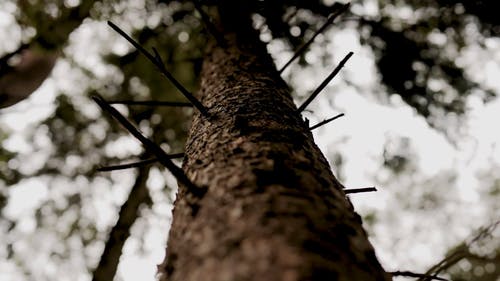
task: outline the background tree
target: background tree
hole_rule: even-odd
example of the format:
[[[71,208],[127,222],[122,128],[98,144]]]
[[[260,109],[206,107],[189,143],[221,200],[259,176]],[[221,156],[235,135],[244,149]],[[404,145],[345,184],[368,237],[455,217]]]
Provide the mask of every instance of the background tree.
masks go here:
[[[48,278],[57,271],[49,266],[41,273],[36,261],[70,261],[66,266],[93,269],[100,257],[101,242],[107,238],[106,231],[114,220],[110,214],[118,214],[117,208],[125,199],[122,186],[133,186],[134,177],[118,173],[95,175],[95,168],[129,159],[142,153],[134,142],[114,125],[104,121],[84,93],[98,92],[109,99],[156,99],[185,101],[137,52],[98,23],[100,19],[112,19],[146,46],[166,46],[159,49],[169,68],[187,88],[195,90],[195,74],[199,71],[201,48],[206,39],[199,17],[191,4],[172,1],[120,2],[100,1],[88,11],[94,20],[87,19],[69,38],[67,45],[50,81],[46,84],[43,98],[32,97],[33,103],[2,110],[4,125],[1,172],[4,183],[2,195],[4,206],[2,226],[6,234],[4,256],[18,264],[15,269],[35,273],[38,279]],[[480,42],[484,51],[493,48],[496,26],[494,20],[478,11],[491,11],[466,3],[443,3],[436,1],[418,1],[407,3],[379,1],[367,1],[362,4],[352,3],[352,14],[334,26],[332,32],[359,29],[361,41],[368,43],[381,70],[396,70],[396,74],[379,76],[387,87],[372,91],[356,83],[356,77],[346,73],[344,80],[366,95],[373,94],[383,103],[394,104],[394,95],[388,99],[385,93],[388,88],[427,117],[430,123],[448,133],[449,139],[460,144],[465,130],[456,115],[479,99],[487,100],[496,89],[486,75],[481,76],[479,71],[471,71],[463,54],[483,51],[474,42]],[[257,5],[256,23],[280,66],[290,57],[294,49],[310,37],[334,7],[319,1],[274,2]],[[400,145],[389,140],[385,146],[385,167],[400,169],[399,189],[384,185],[402,198],[408,198],[408,189],[402,189],[402,185],[412,186],[414,197],[427,199],[404,200],[399,199],[391,203],[396,209],[408,205],[423,217],[441,204],[453,201],[453,196],[435,197],[443,193],[432,191],[433,179],[426,180],[425,175],[415,182],[427,183],[428,196],[419,197],[421,189],[411,184],[410,172],[418,178],[414,156],[406,148],[417,146],[412,142]],[[57,1],[32,2],[28,5],[13,5],[11,1],[4,1],[2,11],[12,20],[6,31],[10,40],[2,46],[8,53],[42,33],[41,21],[49,23],[67,10],[80,6],[64,6]],[[122,108],[147,132],[165,131],[162,135],[154,137],[170,152],[181,152],[186,125],[171,116],[189,116],[191,109],[134,107]],[[321,69],[319,61],[329,70],[340,53],[325,52],[333,35],[327,34],[318,37],[310,52],[300,57],[305,69],[292,65],[284,76],[297,90],[299,104],[308,91],[321,81],[306,84],[300,76],[309,71],[308,62]],[[139,244],[142,226],[158,224],[155,214],[160,211],[169,197],[159,190],[158,177],[150,176],[152,208],[143,208],[130,243]],[[29,189],[30,195],[40,201],[34,203],[33,213],[16,213],[14,206],[20,205],[16,198],[23,188],[9,187],[21,181],[21,186],[36,186]],[[348,155],[339,153],[349,144],[339,141],[335,153],[327,152],[347,181],[352,170]],[[28,107],[37,112],[42,125],[32,121],[27,124],[33,130],[15,131],[11,122],[23,114],[16,112]],[[379,222],[387,216],[365,209],[365,216]],[[55,242],[44,244],[45,249],[38,249],[33,237]],[[308,119],[321,119],[322,111],[317,106]],[[55,96],[50,92],[61,92],[55,107],[49,104]],[[98,53],[119,67],[104,65]],[[382,182],[393,182],[379,173],[376,178]],[[426,91],[406,90],[410,84]],[[444,179],[435,186],[449,185],[451,181]],[[494,202],[494,197],[481,197],[483,202]],[[398,52],[404,45],[406,56],[397,56]],[[22,139],[29,140],[28,132],[32,139],[21,149]],[[399,75],[405,79],[394,79],[394,85],[386,81]],[[158,168],[152,167],[149,175],[158,174]],[[36,253],[36,258],[26,259],[27,253]],[[368,195],[358,199],[381,200]],[[490,187],[483,187],[485,196],[489,196]],[[117,182],[115,188],[104,187],[111,182]],[[168,186],[174,186],[172,179],[167,175]],[[347,130],[340,122],[337,131]],[[423,202],[426,209],[422,212],[418,204]],[[60,267],[58,274],[64,275],[65,267]],[[411,54],[420,57],[406,60]],[[107,43],[111,37],[116,44]],[[466,79],[456,78],[463,73]],[[432,68],[432,76],[425,71]],[[354,119],[352,111],[345,111]],[[79,252],[84,252],[86,257],[82,258]]]

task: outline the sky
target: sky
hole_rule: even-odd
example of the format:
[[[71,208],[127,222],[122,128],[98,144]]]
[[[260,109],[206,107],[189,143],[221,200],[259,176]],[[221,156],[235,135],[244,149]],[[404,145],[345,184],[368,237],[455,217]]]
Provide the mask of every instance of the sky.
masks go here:
[[[315,131],[314,138],[329,160],[335,172],[348,188],[377,186],[378,192],[350,196],[360,215],[376,214],[378,221],[368,226],[370,238],[383,265],[389,270],[403,270],[424,271],[442,258],[448,249],[466,239],[477,229],[500,217],[500,210],[490,208],[499,204],[483,201],[486,187],[480,173],[498,172],[500,165],[500,135],[497,124],[500,119],[500,98],[485,104],[473,95],[468,101],[468,111],[455,138],[451,141],[443,133],[432,128],[397,96],[383,102],[375,98],[380,92],[379,81],[371,51],[361,46],[356,32],[348,28],[340,30],[333,28],[316,40],[331,39],[326,47],[314,43],[307,58],[310,65],[305,67],[294,64],[283,74],[299,97],[306,97],[350,50],[355,53],[340,74],[311,105],[307,117],[314,123],[340,113],[346,113],[344,117]],[[68,61],[60,60],[49,79],[28,99],[10,108],[0,111],[0,126],[11,134],[2,144],[5,148],[28,155],[29,163],[8,163],[14,167],[21,166],[28,171],[47,162],[45,151],[36,149],[27,138],[28,133],[36,128],[38,123],[53,112],[56,92],[71,90],[71,95],[79,95],[74,83],[82,83],[82,76]],[[172,194],[166,194],[161,190],[166,183],[172,185],[175,181],[168,172],[154,168],[148,186],[158,201],[152,210],[146,211],[132,229],[133,236],[127,241],[119,267],[118,280],[155,280],[156,265],[163,260],[166,235],[170,218]],[[49,234],[39,233],[37,237],[46,237],[45,243],[30,240],[37,231],[32,212],[46,198],[54,195],[57,184],[45,178],[34,178],[9,187],[10,200],[4,215],[20,222],[21,235],[17,250],[24,253],[48,251],[51,247],[57,247],[57,241],[52,241]],[[89,183],[83,178],[75,179],[71,184],[95,194],[95,201],[88,211],[90,216],[94,216],[99,229],[104,230],[116,220],[116,207],[124,201],[134,179],[134,172],[116,172],[111,175],[116,181],[111,188],[106,180]],[[111,46],[106,39],[114,36],[105,24],[90,21],[85,23],[73,34],[69,48],[76,62],[86,64],[102,77],[113,75],[114,70],[103,64],[98,54],[105,48],[124,49],[126,45],[118,39]],[[466,66],[467,74],[475,80],[491,87],[500,94],[500,39],[489,39],[485,49],[472,45],[456,59]],[[383,149],[388,146],[398,150],[401,139],[405,139],[408,145],[402,148],[413,156],[410,170],[401,175],[395,175],[381,166]],[[58,268],[57,263],[46,263],[45,256],[36,254],[31,267],[46,266],[49,273],[80,269],[75,280],[90,280],[84,269],[86,261],[77,257]],[[5,254],[0,252],[0,280],[15,280],[21,273],[13,260],[3,260]],[[279,67],[283,64],[293,53],[281,42],[275,40],[267,46]],[[7,10],[0,12],[0,38],[15,37],[16,31],[11,29],[14,19]],[[429,209],[419,206],[420,196],[429,195],[438,196],[439,205]],[[128,137],[120,142],[120,148],[139,153],[141,147]],[[96,263],[103,243],[96,243],[86,257]],[[50,148],[50,140],[42,132],[34,139],[40,147]],[[332,49],[332,60],[326,63],[320,63],[321,53]],[[89,102],[84,105],[90,114],[98,114],[98,108]],[[341,171],[336,171],[335,155],[340,153],[342,157]],[[0,50],[13,49],[5,40],[0,40]],[[446,178],[451,172],[458,177],[453,180]],[[61,180],[60,185],[69,184]]]
[[[471,235],[471,230],[489,224],[491,219],[500,219],[498,204],[491,205],[484,202],[484,190],[488,188],[479,176],[484,171],[497,172],[500,161],[500,136],[497,123],[500,118],[500,98],[485,104],[473,95],[468,101],[466,117],[461,126],[463,130],[458,139],[449,139],[445,134],[430,127],[423,118],[396,96],[392,96],[387,104],[373,98],[378,80],[371,52],[359,45],[356,31],[346,29],[340,30],[332,29],[326,36],[330,36],[332,42],[325,49],[335,50],[334,57],[337,64],[348,51],[356,53],[341,72],[342,81],[334,80],[313,106],[314,113],[309,119],[319,121],[342,112],[347,115],[315,131],[316,140],[326,155],[341,152],[344,158],[341,169],[344,186],[351,188],[364,187],[376,185],[380,191],[374,193],[351,196],[357,211],[363,214],[374,212],[379,215],[379,220],[372,230],[372,241],[383,264],[393,270],[407,270],[424,271],[441,259],[449,248],[459,243]],[[496,93],[500,93],[500,84],[496,75],[500,69],[500,39],[488,40],[486,51],[473,46],[458,58],[465,65],[470,66],[466,71],[477,81],[493,88]],[[387,142],[397,142],[398,137],[408,139],[415,171],[406,171],[409,175],[405,177],[393,177],[381,167],[381,155]],[[419,201],[425,192],[426,179],[443,176],[451,171],[458,175],[454,182],[445,180],[440,186],[430,186],[441,190],[443,198],[440,206],[429,211],[411,206],[401,196]],[[331,70],[332,66],[322,68],[313,63],[308,69],[293,68],[289,73],[299,73],[292,83],[297,92],[311,92]],[[359,85],[358,89],[347,86],[347,82]],[[414,183],[407,183],[409,176]]]

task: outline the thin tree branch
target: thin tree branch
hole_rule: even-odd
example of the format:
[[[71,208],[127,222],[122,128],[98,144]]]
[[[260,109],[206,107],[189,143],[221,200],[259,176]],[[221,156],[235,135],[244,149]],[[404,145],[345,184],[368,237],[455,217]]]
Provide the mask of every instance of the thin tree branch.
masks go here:
[[[119,213],[117,221],[110,231],[98,265],[93,272],[93,281],[104,281],[113,280],[116,272],[120,257],[121,257],[124,244],[130,235],[130,229],[136,220],[139,214],[139,209],[142,204],[147,203],[151,201],[150,195],[146,186],[146,182],[149,174],[150,167],[141,167],[139,170],[138,175],[127,199],[121,207]]]
[[[327,119],[324,120],[310,127],[309,130],[311,130],[311,131],[326,124],[339,118],[345,115],[344,113],[341,113],[331,118]]]
[[[289,22],[296,14],[297,16],[297,14],[299,10],[296,6],[294,10],[295,11],[293,11],[283,19],[283,22],[289,24]]]
[[[348,189],[344,189],[345,194],[359,193],[370,192],[374,192],[378,190],[374,187],[369,187],[367,188],[360,188]]]
[[[449,268],[464,258],[470,256],[470,252],[469,249],[472,244],[478,241],[486,236],[491,234],[494,230],[494,229],[500,225],[500,220],[494,222],[486,227],[482,229],[468,242],[463,242],[452,251],[442,260],[438,263],[430,268],[425,274],[428,275],[436,275]],[[427,281],[431,279],[425,277],[421,277],[416,281]]]
[[[349,8],[350,4],[351,3],[348,3],[344,5],[337,10],[328,17],[326,22],[318,29],[308,41],[301,46],[287,62],[285,65],[280,68],[278,72],[281,74],[288,66],[306,50],[312,43],[316,37],[320,34],[331,24],[332,24],[335,19]]]
[[[209,115],[205,107],[195,98],[193,94],[183,87],[181,83],[176,80],[173,76],[166,68],[161,58],[155,48],[154,51],[155,55],[153,55],[132,38],[128,35],[116,25],[110,21],[108,21],[108,25],[133,45],[137,49],[147,57],[160,71],[166,78],[170,80],[173,85],[199,110],[202,115],[207,116]]]
[[[160,161],[156,158],[149,158],[151,159],[147,159],[135,162],[128,163],[124,164],[109,166],[101,167],[96,170],[102,172],[110,171],[126,169],[140,167],[154,163]],[[168,154],[168,155],[171,159],[178,158],[182,158],[184,155],[184,153],[178,153],[174,154]]]
[[[200,15],[205,27],[212,36],[216,39],[217,43],[221,46],[226,46],[226,42],[224,38],[220,32],[212,22],[208,14],[204,11],[199,2],[199,0],[194,0],[196,1],[192,1],[196,10],[197,10]]]
[[[165,153],[161,147],[146,137],[133,125],[117,110],[106,102],[102,97],[98,96],[93,96],[92,99],[106,112],[112,115],[115,120],[116,120],[130,132],[135,138],[141,142],[147,151],[156,156],[159,162],[169,170],[179,182],[183,184],[187,187],[193,192],[200,192],[200,188],[195,185],[189,180],[185,174],[182,169],[175,165],[169,157],[167,153]]]
[[[447,279],[435,276],[420,273],[416,273],[409,271],[395,271],[393,272],[388,272],[393,276],[401,276],[419,278],[426,278],[429,280],[433,280],[450,281]]]
[[[159,161],[155,158],[151,158],[149,159],[123,164],[108,166],[104,166],[97,169],[96,170],[100,172],[105,172],[110,171],[127,169],[132,168],[145,166]]]
[[[183,107],[192,107],[194,106],[190,103],[186,102],[179,102],[161,101],[157,101],[153,100],[149,101],[142,101],[122,100],[112,100],[107,102],[109,103],[107,104],[120,104],[129,105],[158,106],[162,106]]]
[[[452,266],[467,256],[467,251],[463,249],[467,247],[466,245],[461,245],[463,246],[453,252],[447,256],[441,261],[438,264],[434,266],[425,273],[425,276],[419,278],[417,281],[429,281],[430,279],[426,277],[427,276],[437,275],[438,274]]]
[[[345,64],[353,54],[353,52],[349,52],[339,64],[325,80],[321,83],[319,87],[315,89],[313,93],[310,96],[297,110],[299,113],[303,111],[316,97],[329,83],[339,72]]]

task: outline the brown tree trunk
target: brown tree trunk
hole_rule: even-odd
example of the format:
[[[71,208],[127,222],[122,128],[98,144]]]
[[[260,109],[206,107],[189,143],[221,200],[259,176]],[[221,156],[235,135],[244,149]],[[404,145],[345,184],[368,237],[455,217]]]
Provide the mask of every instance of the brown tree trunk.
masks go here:
[[[219,8],[220,22],[225,44],[212,43],[208,47],[201,75],[201,87],[199,97],[210,113],[210,119],[195,113],[186,147],[183,168],[187,175],[203,192],[180,187],[173,214],[173,222],[169,236],[166,259],[160,267],[161,279],[170,281],[235,280],[390,280],[390,276],[381,267],[362,227],[360,217],[354,212],[343,191],[343,186],[335,179],[326,160],[314,142],[313,137],[294,104],[287,86],[277,73],[276,68],[256,32],[252,30],[249,15],[244,12],[243,1],[223,1],[225,6]]]

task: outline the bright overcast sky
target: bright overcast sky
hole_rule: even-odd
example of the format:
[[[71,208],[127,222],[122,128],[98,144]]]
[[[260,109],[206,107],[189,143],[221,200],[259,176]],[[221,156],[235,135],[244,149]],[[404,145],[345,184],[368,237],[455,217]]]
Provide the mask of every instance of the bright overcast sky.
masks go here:
[[[332,65],[323,67],[317,54],[326,51],[316,46],[312,47],[313,52],[307,58],[313,65],[304,68],[294,65],[284,74],[297,92],[306,96],[350,50],[356,52],[341,73],[310,107],[313,112],[308,117],[314,123],[342,112],[347,116],[317,130],[315,134],[316,141],[327,155],[339,153],[343,156],[342,179],[348,188],[377,186],[379,192],[351,196],[360,214],[375,211],[380,218],[370,231],[378,255],[389,270],[408,270],[423,271],[443,257],[447,249],[470,235],[473,230],[490,222],[487,218],[500,218],[499,210],[491,210],[481,204],[479,194],[482,187],[478,173],[496,165],[500,168],[500,134],[498,128],[500,117],[500,98],[484,105],[476,96],[469,99],[467,117],[463,123],[466,133],[452,144],[442,133],[430,128],[426,122],[398,98],[392,98],[388,104],[375,100],[378,79],[372,55],[369,50],[360,46],[356,32],[348,29],[340,30],[333,29],[325,35],[333,40],[326,49],[334,53]],[[0,126],[12,134],[2,145],[8,149],[28,153],[32,152],[32,144],[26,140],[27,132],[52,112],[55,96],[59,89],[72,89],[79,76],[73,73],[71,65],[61,59],[50,77],[29,99],[0,112]],[[443,202],[436,213],[419,212],[405,207],[405,202],[419,199],[410,197],[421,195],[412,188],[398,178],[388,178],[388,172],[381,167],[383,150],[388,138],[404,137],[410,139],[410,146],[416,158],[414,162],[416,182],[422,184],[429,179],[451,170],[456,170],[459,177],[456,184],[440,186],[440,193],[445,194],[449,201]],[[140,241],[132,238],[127,242],[118,273],[123,280],[154,280],[156,264],[162,262],[168,221],[158,219],[170,217],[169,205],[158,206],[140,222],[152,229],[144,237],[146,251],[140,251]],[[485,50],[472,46],[459,58],[466,67],[468,74],[479,82],[494,88],[496,93],[500,95],[500,39],[488,39]],[[86,22],[72,35],[70,48],[78,53],[76,60],[90,65],[104,76],[111,72],[101,63],[97,53],[111,33],[104,23]],[[5,214],[14,220],[31,212],[49,194],[46,180],[34,179],[9,187],[10,199]],[[154,170],[148,186],[160,194],[165,181],[172,182],[172,178],[163,171]],[[292,53],[278,41],[268,46],[280,67]],[[9,28],[14,19],[0,10],[0,38],[8,38],[17,32]],[[116,172],[120,181],[122,193],[112,199],[118,203],[125,198],[126,192],[132,183],[133,177],[130,173]],[[116,210],[103,203],[95,208],[102,210],[102,217],[98,219],[104,228],[113,222]],[[12,262],[0,260],[0,280],[14,280],[16,269]],[[44,158],[35,152],[31,162],[22,165],[43,165]],[[15,47],[0,39],[0,53]],[[26,232],[35,231],[33,221],[26,220]],[[399,187],[408,189],[408,198],[402,200],[394,195],[406,193]],[[45,136],[38,136],[41,143],[49,143]],[[130,149],[139,149],[138,145],[132,141]],[[357,89],[350,87],[346,81],[358,85]],[[388,182],[387,186],[378,186],[381,180]],[[118,42],[118,48],[123,48],[123,42]],[[133,231],[140,232],[137,225]]]

